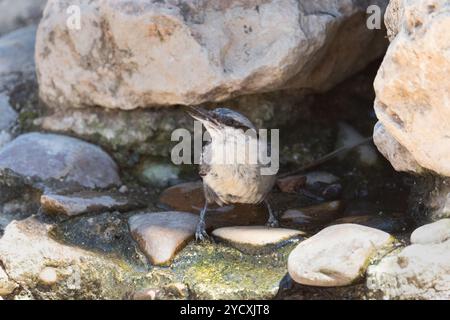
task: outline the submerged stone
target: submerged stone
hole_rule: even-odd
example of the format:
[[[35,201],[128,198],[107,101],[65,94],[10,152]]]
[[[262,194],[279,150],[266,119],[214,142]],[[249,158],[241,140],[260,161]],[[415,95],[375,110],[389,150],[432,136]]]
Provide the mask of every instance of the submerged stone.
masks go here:
[[[307,229],[313,229],[319,226],[324,225],[337,218],[341,212],[343,205],[341,201],[334,201],[303,208],[286,210],[281,217],[281,222],[286,225],[299,227]]]

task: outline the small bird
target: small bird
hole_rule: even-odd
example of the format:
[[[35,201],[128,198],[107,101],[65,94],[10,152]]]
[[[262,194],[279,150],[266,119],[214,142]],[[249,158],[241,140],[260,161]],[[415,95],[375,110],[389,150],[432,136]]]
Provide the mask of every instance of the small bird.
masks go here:
[[[267,207],[269,217],[266,225],[270,227],[279,227],[279,222],[267,198],[275,183],[277,178],[284,177],[308,170],[354,148],[371,141],[372,137],[366,138],[350,146],[342,147],[307,165],[292,172],[279,175],[273,174],[262,174],[262,169],[270,167],[271,163],[261,163],[260,158],[256,157],[257,161],[253,161],[248,146],[253,142],[258,142],[258,135],[253,136],[244,134],[248,129],[253,130],[256,134],[256,129],[249,119],[237,112],[227,108],[218,108],[210,111],[197,107],[190,107],[186,108],[189,115],[203,124],[211,137],[211,142],[204,146],[201,155],[199,173],[202,178],[205,200],[205,204],[200,213],[200,219],[197,226],[195,235],[196,239],[202,241],[207,238],[205,219],[209,204],[215,203],[220,206],[231,204],[259,204],[264,202]],[[229,162],[220,161],[232,153],[241,155],[241,161]],[[263,149],[257,151],[268,154],[271,145],[263,143],[257,145]]]
[[[201,212],[195,235],[197,240],[203,240],[208,237],[205,228],[205,219],[209,204],[215,203],[220,206],[237,203],[242,204],[258,204],[264,202],[268,209],[269,217],[267,225],[271,227],[278,227],[278,221],[268,201],[267,196],[275,184],[276,174],[268,175],[262,174],[261,169],[265,167],[270,167],[270,164],[262,164],[259,160],[251,161],[252,157],[248,154],[250,149],[245,149],[251,144],[259,141],[248,141],[254,139],[258,139],[258,135],[252,136],[244,134],[248,129],[253,130],[256,134],[256,129],[249,119],[239,113],[227,108],[218,108],[211,111],[189,106],[187,112],[195,119],[201,122],[211,136],[211,142],[205,145],[202,150],[199,173],[202,178],[205,198],[205,204]],[[229,154],[237,154],[241,156],[242,161],[229,162],[223,161]],[[259,145],[264,148],[264,143]],[[271,148],[266,145],[267,150]]]

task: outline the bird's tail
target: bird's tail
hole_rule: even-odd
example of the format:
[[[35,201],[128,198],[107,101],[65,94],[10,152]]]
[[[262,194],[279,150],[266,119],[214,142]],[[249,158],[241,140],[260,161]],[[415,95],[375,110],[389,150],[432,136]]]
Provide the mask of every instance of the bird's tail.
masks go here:
[[[304,172],[311,169],[332,159],[342,154],[360,146],[369,142],[373,140],[372,136],[364,139],[352,145],[342,147],[330,153],[315,161],[291,172],[289,172],[278,175],[278,178],[283,178],[289,176],[290,176]]]

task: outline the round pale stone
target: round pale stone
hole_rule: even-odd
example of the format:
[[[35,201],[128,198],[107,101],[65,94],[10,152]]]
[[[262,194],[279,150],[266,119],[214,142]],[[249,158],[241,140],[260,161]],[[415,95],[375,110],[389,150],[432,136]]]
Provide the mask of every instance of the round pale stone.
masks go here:
[[[379,250],[383,249],[393,242],[393,238],[388,233],[368,227],[352,224],[340,224],[342,225],[331,226],[323,230],[312,237],[300,243],[291,253],[288,259],[288,270],[293,280],[301,284],[315,286],[331,287],[332,286],[343,286],[351,284],[362,277],[371,258],[375,256]]]
[[[450,219],[443,219],[433,223],[422,226],[415,230],[411,235],[411,243],[416,244],[436,244],[441,243],[449,239],[450,239]]]

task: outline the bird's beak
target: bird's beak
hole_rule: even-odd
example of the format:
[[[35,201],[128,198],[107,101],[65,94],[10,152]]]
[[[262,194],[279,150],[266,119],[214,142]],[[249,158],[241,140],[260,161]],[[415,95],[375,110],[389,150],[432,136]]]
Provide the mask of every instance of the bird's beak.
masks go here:
[[[184,109],[191,117],[203,123],[204,124],[216,125],[216,126],[220,125],[218,121],[212,117],[208,111],[202,108],[190,106],[185,106]]]

